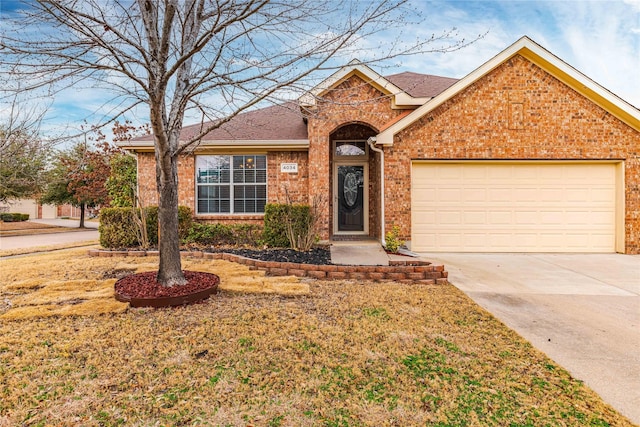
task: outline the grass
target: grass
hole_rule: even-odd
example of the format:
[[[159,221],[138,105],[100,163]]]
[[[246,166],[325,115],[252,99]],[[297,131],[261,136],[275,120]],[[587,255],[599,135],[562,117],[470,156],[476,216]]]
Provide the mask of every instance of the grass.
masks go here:
[[[257,278],[281,283],[280,292],[272,285],[255,286],[222,291],[205,303],[174,309],[130,309],[102,314],[0,319],[0,426],[27,425],[147,426],[152,425],[271,426],[481,426],[627,426],[632,425],[585,386],[453,287],[381,283],[304,281],[288,278]],[[87,258],[77,250],[1,261],[0,301],[41,301],[40,293],[50,282],[114,280],[102,277],[152,267],[154,260],[125,258]],[[223,269],[224,265],[201,259],[185,261],[192,267]],[[287,287],[302,286],[306,291],[286,294]],[[100,288],[93,281],[84,291]],[[22,285],[40,279],[36,287]],[[55,304],[66,305],[60,298]]]
[[[6,222],[0,221],[0,236],[13,236],[28,235],[48,233],[66,232],[75,230],[70,228],[27,221],[13,222]]]

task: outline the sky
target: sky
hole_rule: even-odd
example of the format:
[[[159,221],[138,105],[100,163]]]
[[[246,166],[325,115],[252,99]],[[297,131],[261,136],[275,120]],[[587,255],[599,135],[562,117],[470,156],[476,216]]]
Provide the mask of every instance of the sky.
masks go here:
[[[460,50],[443,54],[431,53],[408,57],[388,63],[380,69],[372,68],[384,75],[408,71],[458,78],[465,76],[525,35],[602,86],[636,107],[640,107],[640,0],[578,1],[569,0],[541,1],[522,0],[512,1],[442,1],[410,0],[410,8],[420,12],[420,21],[403,29],[405,37],[425,36],[456,28],[458,38],[472,40],[482,35],[477,41]],[[49,108],[45,127],[55,127],[67,122],[73,127],[80,126],[85,119],[90,123],[95,119],[94,112],[102,107],[100,92],[75,91],[57,98]],[[0,0],[0,19],[15,8],[15,0]],[[373,45],[380,41],[372,40],[362,46]],[[366,60],[367,51],[359,55]],[[142,121],[145,117],[136,117],[136,121]]]

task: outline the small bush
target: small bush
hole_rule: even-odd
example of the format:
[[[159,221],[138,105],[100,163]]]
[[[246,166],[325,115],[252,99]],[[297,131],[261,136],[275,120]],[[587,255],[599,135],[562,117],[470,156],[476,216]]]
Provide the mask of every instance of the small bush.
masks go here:
[[[134,208],[102,208],[100,211],[100,223],[99,227],[100,241],[101,246],[105,248],[124,248],[135,247],[139,245],[138,236],[138,231],[133,216],[135,213]]]
[[[127,248],[136,247],[140,245],[138,236],[139,232],[133,216],[135,212],[134,208],[103,208],[100,212],[100,224],[99,228],[100,236],[100,245],[106,248]],[[157,245],[158,241],[158,208],[154,206],[145,208],[148,238],[151,245]],[[179,234],[181,239],[186,237],[191,226],[192,220],[191,209],[181,205],[178,209],[179,225]]]
[[[218,223],[214,224],[198,223],[193,223],[184,242],[200,245],[210,246],[225,245],[231,244],[232,240],[232,231],[230,226]]]
[[[191,227],[184,241],[185,243],[206,246],[258,246],[260,238],[260,229],[257,225],[249,224],[231,224],[231,225],[216,223],[211,224],[194,222]]]
[[[400,239],[399,236],[400,230],[398,226],[394,226],[391,231],[387,232],[385,237],[386,245],[387,250],[393,253],[397,253],[400,247],[405,244],[405,241]]]
[[[4,222],[16,222],[27,221],[29,218],[29,214],[17,213],[3,213],[1,214],[0,215],[0,219]]]
[[[310,206],[298,204],[277,204],[267,204],[265,208],[263,238],[264,243],[271,247],[291,247],[292,243],[287,234],[287,228],[289,223],[291,223],[292,231],[293,235],[301,235],[309,229],[311,219]]]

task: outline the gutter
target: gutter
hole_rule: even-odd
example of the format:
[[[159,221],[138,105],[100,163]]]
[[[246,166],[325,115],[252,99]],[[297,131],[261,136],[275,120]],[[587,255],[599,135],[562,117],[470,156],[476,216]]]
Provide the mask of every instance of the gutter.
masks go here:
[[[380,184],[381,206],[381,227],[380,225],[381,235],[380,242],[382,246],[386,248],[385,232],[385,192],[384,157],[384,151],[381,149],[376,147],[377,138],[374,136],[367,139],[370,148],[375,152],[380,153],[381,159],[380,165],[381,173],[380,177],[381,181]]]

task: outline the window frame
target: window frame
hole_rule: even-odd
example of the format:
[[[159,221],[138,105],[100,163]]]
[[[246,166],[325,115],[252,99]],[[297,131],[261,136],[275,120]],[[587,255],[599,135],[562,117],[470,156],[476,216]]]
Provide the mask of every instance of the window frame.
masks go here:
[[[236,202],[250,200],[258,201],[263,199],[257,197],[249,199],[245,198],[244,196],[240,198],[236,197],[236,190],[240,187],[244,187],[253,186],[257,191],[259,187],[264,187],[264,205],[268,204],[268,156],[264,153],[243,153],[239,154],[199,154],[195,156],[194,167],[195,195],[194,193],[195,213],[198,216],[245,216],[264,215],[264,209],[260,212],[236,212]],[[198,158],[211,158],[213,157],[225,157],[229,166],[228,173],[229,175],[228,182],[199,182],[198,175]],[[229,212],[203,212],[199,211],[200,203],[199,191],[201,187],[227,187],[229,194],[228,202]],[[234,169],[236,157],[243,157],[242,164],[247,165],[247,158],[253,158],[256,164],[259,162],[258,157],[264,157],[264,169],[254,169],[257,171],[264,171],[264,182],[258,182],[257,173],[254,182],[245,182],[246,172],[245,168]],[[237,183],[234,179],[237,173],[242,171],[243,180]]]

